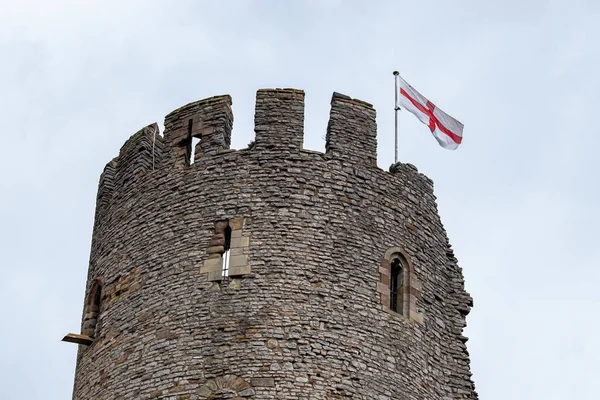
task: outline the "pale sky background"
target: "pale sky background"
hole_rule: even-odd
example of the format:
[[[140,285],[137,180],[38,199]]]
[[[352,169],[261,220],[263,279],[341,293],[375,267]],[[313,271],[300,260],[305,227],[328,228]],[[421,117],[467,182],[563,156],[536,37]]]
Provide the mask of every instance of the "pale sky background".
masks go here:
[[[598,235],[600,225],[598,168],[600,89],[600,1],[473,0],[435,1],[157,1],[153,0],[87,1],[1,1],[0,6],[0,119],[2,123],[0,169],[0,383],[2,399],[71,399],[77,345],[59,342],[66,332],[79,332],[98,180],[103,168],[130,135],[151,122],[162,124],[165,114],[188,102],[220,94],[232,94],[235,117],[232,148],[244,148],[253,137],[254,92],[264,87],[292,87],[306,90],[305,148],[323,151],[331,95],[334,90],[373,103],[378,112],[378,165],[386,170],[393,161],[393,69],[398,69],[404,78],[436,105],[465,124],[463,145],[455,152],[440,148],[425,126],[407,112],[400,115],[400,157],[433,179],[441,217],[465,275],[466,287],[475,300],[466,331],[476,387],[482,400],[524,399],[597,399],[600,368],[600,281]]]

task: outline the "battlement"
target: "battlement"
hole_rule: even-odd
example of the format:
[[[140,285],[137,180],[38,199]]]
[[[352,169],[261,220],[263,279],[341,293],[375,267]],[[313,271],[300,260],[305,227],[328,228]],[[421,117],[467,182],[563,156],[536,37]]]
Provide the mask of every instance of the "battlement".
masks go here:
[[[189,103],[169,113],[164,120],[165,131],[162,137],[158,133],[158,125],[154,123],[137,132],[124,144],[118,157],[109,163],[105,174],[106,186],[123,186],[116,182],[110,182],[110,171],[115,168],[123,170],[127,163],[134,163],[133,169],[138,172],[151,169],[205,165],[230,150],[233,123],[232,98],[228,95],[219,95]],[[376,111],[370,103],[335,92],[332,96],[330,117],[327,129],[324,155],[328,159],[359,168],[377,168],[377,136]],[[255,136],[251,146],[252,152],[271,151],[283,151],[289,154],[302,150],[304,135],[304,91],[292,88],[258,89],[256,96],[254,124]],[[398,173],[405,170],[395,168],[389,172]],[[196,147],[192,149],[193,143],[197,139]],[[426,181],[431,181],[423,176]]]
[[[351,163],[373,166],[377,166],[377,142],[376,113],[371,104],[345,96],[339,93],[334,93],[332,97],[330,118],[327,130],[326,151],[334,156]]]
[[[231,152],[241,157],[255,157],[273,159],[285,159],[295,154],[311,161],[307,167],[316,162],[338,163],[344,166],[397,177],[397,184],[402,186],[404,181],[414,182],[425,192],[433,196],[433,182],[411,165],[401,163],[394,165],[386,172],[377,167],[377,135],[376,112],[371,104],[336,92],[332,94],[330,116],[327,127],[325,152],[303,150],[304,130],[305,91],[290,88],[258,89],[256,96],[254,124],[255,137],[249,149],[230,150],[233,123],[232,98],[228,95],[215,96],[189,103],[169,113],[164,120],[165,131],[161,137],[157,123],[144,127],[129,138],[122,147],[118,156],[108,163],[100,179],[97,211],[101,211],[115,193],[125,191],[145,175],[152,172],[180,170],[190,168],[194,170],[209,169],[215,164],[231,158]]]
[[[262,89],[257,91],[256,99],[255,118],[255,140],[256,150],[278,148],[287,148],[292,151],[301,149],[303,141],[304,129],[304,91],[295,89]]]
[[[164,134],[165,142],[169,148],[166,157],[169,163],[174,163],[180,165],[188,165],[196,160],[190,160],[192,152],[192,138],[200,138],[199,148],[195,149],[196,158],[211,156],[224,149],[229,149],[231,141],[231,133],[233,122],[233,114],[231,109],[232,99],[228,94],[209,98],[188,104],[172,112],[165,117],[165,130]]]

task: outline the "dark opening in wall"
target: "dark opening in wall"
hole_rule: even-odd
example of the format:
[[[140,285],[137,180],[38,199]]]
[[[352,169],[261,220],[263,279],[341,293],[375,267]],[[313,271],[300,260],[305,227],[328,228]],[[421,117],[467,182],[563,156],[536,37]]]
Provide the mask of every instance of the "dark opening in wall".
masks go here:
[[[391,265],[390,282],[390,310],[402,313],[403,309],[403,274],[404,276],[403,266],[399,258],[397,258],[392,261]]]
[[[231,235],[232,229],[229,223],[224,230],[225,242],[224,247],[223,260],[222,277],[229,277],[230,257]]]
[[[100,279],[95,279],[92,283],[86,303],[83,327],[82,332],[85,335],[94,338],[99,337],[100,333],[99,314],[100,316],[102,293],[102,284]]]

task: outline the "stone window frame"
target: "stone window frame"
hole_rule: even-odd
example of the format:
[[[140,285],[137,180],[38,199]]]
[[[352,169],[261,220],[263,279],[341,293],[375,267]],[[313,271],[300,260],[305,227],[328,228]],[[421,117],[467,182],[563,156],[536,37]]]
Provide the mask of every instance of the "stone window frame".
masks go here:
[[[421,297],[422,286],[415,273],[414,266],[408,253],[402,247],[392,247],[387,250],[382,258],[381,264],[379,268],[379,281],[377,285],[377,290],[383,310],[396,315],[401,315],[406,318],[415,321],[419,323],[423,323],[423,315],[418,312],[417,303],[417,299]],[[402,310],[392,311],[390,308],[390,302],[391,264],[398,259],[402,266],[402,287],[398,289],[402,298]]]
[[[208,282],[219,282],[229,278],[234,278],[250,274],[251,270],[249,260],[249,249],[250,235],[244,228],[248,222],[247,218],[239,217],[228,219],[222,219],[215,221],[215,225],[214,232],[207,249],[207,257],[200,268],[200,274],[206,274]],[[229,255],[228,275],[224,276],[223,272],[224,254],[226,250],[229,250]],[[225,229],[231,228],[229,247],[225,245]]]

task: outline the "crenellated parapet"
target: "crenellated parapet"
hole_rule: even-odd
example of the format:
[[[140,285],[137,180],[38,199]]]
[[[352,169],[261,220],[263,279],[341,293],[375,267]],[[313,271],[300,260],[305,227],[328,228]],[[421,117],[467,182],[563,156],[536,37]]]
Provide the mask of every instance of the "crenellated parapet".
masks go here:
[[[147,168],[152,158],[153,168],[170,168],[174,166],[189,166],[199,161],[213,158],[222,154],[230,148],[233,123],[232,100],[229,95],[221,95],[193,102],[174,110],[165,117],[163,135],[156,135],[156,142],[152,152],[149,152],[152,135],[159,131],[155,123],[134,134],[123,147],[117,161],[122,166],[128,163],[134,163],[139,171]],[[371,104],[339,93],[334,93],[331,100],[331,112],[326,135],[325,154],[328,159],[359,168],[377,167],[377,137],[376,112]],[[255,137],[252,143],[252,152],[271,151],[297,152],[302,150],[304,135],[304,90],[289,89],[259,89],[256,94],[254,125]],[[196,148],[192,149],[194,138],[198,141]],[[133,149],[141,148],[138,154]]]

